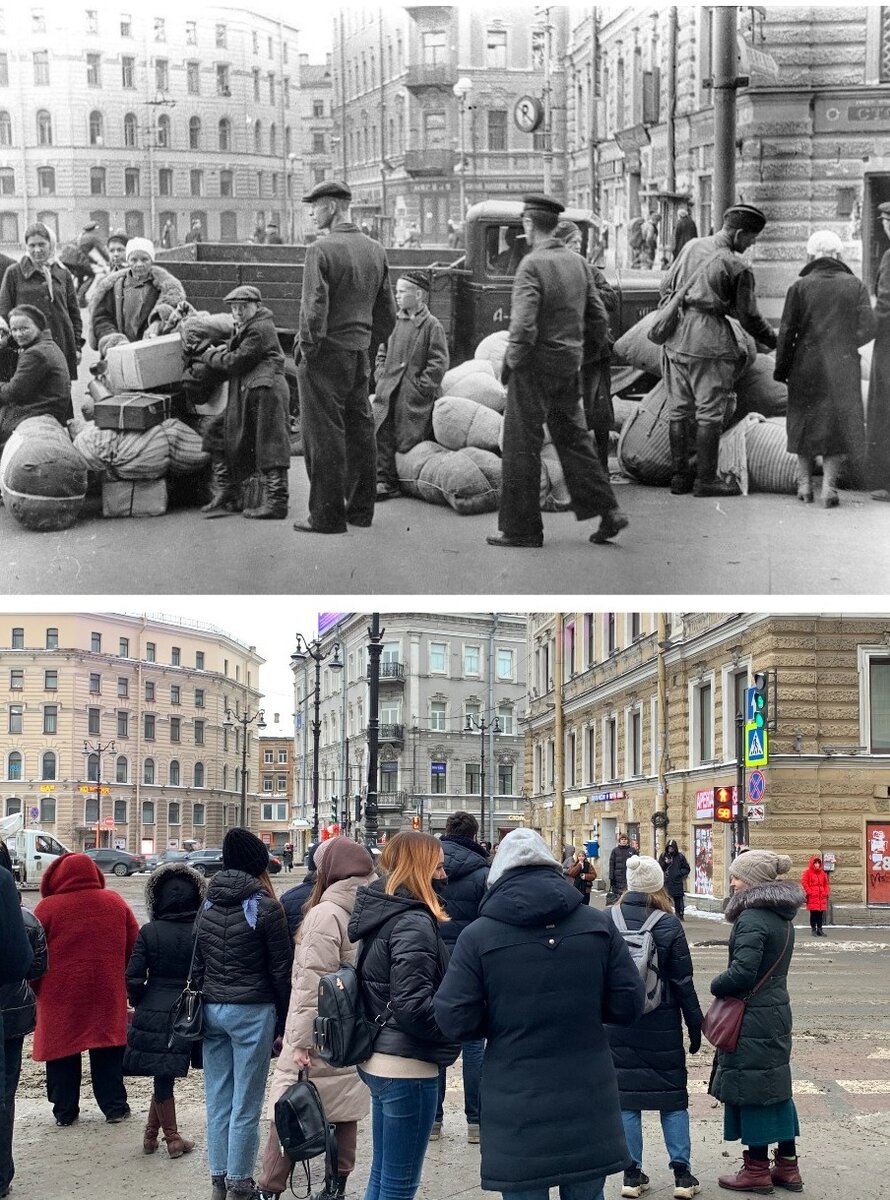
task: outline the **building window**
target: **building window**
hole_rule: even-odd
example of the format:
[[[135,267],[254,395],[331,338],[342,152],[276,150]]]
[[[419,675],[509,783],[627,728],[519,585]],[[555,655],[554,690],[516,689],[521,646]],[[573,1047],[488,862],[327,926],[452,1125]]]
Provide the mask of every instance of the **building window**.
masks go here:
[[[154,17],[154,40],[157,42],[162,42],[166,41],[166,20],[162,17]]]
[[[180,786],[180,764],[178,760],[171,760],[168,770],[168,781],[171,786]]]
[[[478,677],[481,673],[481,655],[479,646],[464,646],[463,653],[463,674],[466,676],[473,676]]]
[[[181,822],[181,804],[177,801],[171,801],[168,805],[168,825],[179,825]]]
[[[11,649],[24,649],[24,629],[21,627],[13,627],[11,633]]]
[[[486,36],[486,68],[491,69],[507,69],[507,30],[489,29]]]
[[[171,145],[171,123],[170,119],[167,115],[163,114],[158,117],[157,123],[156,136],[157,144],[159,148],[169,148]]]
[[[88,708],[88,733],[91,735],[99,735],[101,731],[101,710],[95,706]]]
[[[433,66],[445,62],[447,55],[447,36],[445,30],[437,30],[433,31],[424,31],[422,35],[422,58],[423,64]]]
[[[180,685],[171,685],[170,694],[170,701],[172,705],[180,705],[181,690]]]
[[[273,780],[271,776],[263,776],[262,787],[263,792],[271,794],[273,789]]]
[[[272,749],[265,749],[264,752],[264,763],[271,765],[274,760],[274,753]]]
[[[204,177],[203,169],[192,169],[190,172],[190,195],[193,197],[199,197],[203,195]]]
[[[155,760],[152,758],[146,758],[143,763],[143,783],[147,785],[153,785],[155,782]]]
[[[288,761],[288,753],[286,749],[280,749],[278,752],[278,756],[277,760],[279,765],[286,765]]]
[[[269,104],[273,106],[276,102],[275,95],[275,73],[268,73]]]
[[[613,611],[605,614],[605,650],[607,654],[614,654],[617,648],[616,615]]]
[[[442,701],[432,701],[430,704],[430,730],[437,732],[446,732],[446,702]]]
[[[91,673],[89,677],[89,691],[93,694],[101,694],[101,675],[97,673]]]
[[[168,60],[159,58],[155,60],[155,86],[157,91],[164,92],[169,91],[169,65]]]
[[[115,769],[115,781],[118,783],[128,783],[128,759],[124,756],[118,756],[116,760]]]
[[[58,688],[58,671],[55,669],[48,669],[44,671],[44,690],[51,691],[56,691]]]
[[[429,646],[429,669],[430,673],[444,674],[447,672],[448,650],[447,644],[431,642]]]
[[[42,146],[50,146],[53,144],[52,121],[50,113],[45,110],[39,110],[36,117],[37,135],[38,144]]]
[[[140,172],[139,168],[126,168],[124,172],[125,191],[125,195],[130,196],[138,196],[140,193]]]
[[[96,53],[88,53],[86,57],[86,62],[87,66],[86,77],[87,85],[91,87],[101,87],[101,56]]]
[[[205,722],[202,720],[195,720],[194,725],[194,740],[196,745],[203,745],[205,741]]]
[[[181,718],[177,717],[170,717],[170,739],[171,743],[177,743],[181,742]]]
[[[41,167],[37,169],[38,191],[38,195],[55,195],[55,169],[51,167]]]
[[[58,705],[45,705],[43,709],[43,733],[46,735],[55,735],[58,730]]]
[[[173,170],[170,168],[160,168],[158,174],[159,196],[173,196]]]
[[[33,53],[33,59],[34,81],[35,86],[48,86],[50,81],[49,72],[49,60],[48,51],[38,51]]]
[[[23,723],[23,705],[10,705],[8,712],[8,732],[11,734],[21,734]]]
[[[497,671],[496,678],[499,680],[512,680],[514,677],[514,651],[510,649],[498,649],[496,662],[497,664]]]
[[[205,823],[205,805],[202,803],[197,803],[193,805],[193,811],[192,822],[193,826],[203,826]]]
[[[181,665],[181,649],[175,646],[171,648],[171,665],[178,667]]]
[[[24,671],[21,669],[12,669],[10,672],[10,681],[9,686],[10,690],[23,690],[24,684]]]
[[[145,740],[150,741],[155,740],[156,734],[156,714],[145,713],[143,719],[143,735]]]
[[[632,776],[641,775],[643,758],[642,741],[642,714],[640,708],[635,708],[628,713],[627,732],[627,766],[628,774]]]
[[[156,662],[156,644],[152,642],[146,642],[146,661],[152,663]]]
[[[199,117],[193,116],[189,121],[189,149],[196,150],[200,149],[201,133],[201,122]],[[202,193],[192,191],[193,195]]]
[[[123,89],[135,89],[135,58],[131,56],[122,56],[121,61],[121,80]]]
[[[0,111],[0,146],[4,147],[8,147],[12,145],[12,130],[11,119],[8,111]],[[14,180],[14,175],[10,170],[8,174],[9,179]],[[14,190],[14,181],[13,186],[9,188],[7,194],[11,194]]]
[[[869,725],[867,742],[870,753],[877,754],[890,754],[890,660],[871,656],[868,661],[868,684],[869,698],[868,707]]]
[[[576,735],[573,729],[565,732],[564,743],[564,788],[574,788],[576,781]]]
[[[692,765],[696,766],[712,760],[714,756],[713,726],[713,691],[711,682],[703,682],[693,686],[692,707],[693,720],[692,737]]]
[[[186,43],[189,45],[197,45],[198,41],[197,32],[197,23],[193,20],[186,20]]]
[[[90,194],[96,196],[101,196],[106,194],[106,172],[105,168],[99,167],[90,167]]]
[[[200,63],[193,61],[189,61],[186,65],[187,94],[196,96],[200,94]]]
[[[313,119],[320,119],[324,117],[324,102],[321,100],[313,100],[312,113]]]
[[[117,683],[117,694],[119,698],[128,698],[129,692],[129,682],[127,677],[119,677]]]
[[[605,780],[613,780],[618,777],[617,734],[617,720],[613,715],[604,720],[604,743],[603,750],[604,756],[603,773]]]
[[[512,705],[506,704],[498,706],[497,713],[497,719],[499,727],[499,732],[504,735],[514,735],[514,717]]]
[[[217,48],[227,48],[227,27],[225,23],[217,23],[215,27],[215,44]]]
[[[128,737],[128,721],[129,715],[127,711],[123,710],[118,710],[117,715],[117,736],[123,738]]]
[[[124,129],[124,146],[130,148],[135,148],[137,144],[137,120],[135,114],[131,113],[127,113],[124,118],[123,131]]]
[[[230,85],[229,64],[216,64],[216,89],[219,96],[227,97],[231,96]]]
[[[589,784],[594,782],[596,778],[596,766],[595,753],[596,745],[595,726],[591,724],[585,727],[583,737],[583,761],[584,781]]]
[[[113,803],[113,814],[116,824],[121,825],[126,825],[128,820],[127,801],[120,799],[115,799]]]
[[[22,780],[22,756],[18,751],[14,751],[8,754],[7,763],[7,779],[12,780]]]
[[[4,51],[0,55],[0,87],[8,87],[9,85],[8,56]]]
[[[194,764],[193,773],[193,782],[195,787],[203,787],[205,779],[205,770],[203,762],[198,762]]]
[[[430,792],[433,794],[444,794],[447,789],[447,774],[445,762],[431,762],[430,767]]]
[[[141,820],[143,825],[154,825],[155,821],[155,805],[154,801],[143,801],[142,805]]]
[[[57,761],[56,754],[51,751],[47,751],[42,755],[41,762],[41,779],[49,781],[55,780],[57,776]]]
[[[260,69],[254,68],[252,73],[253,81],[253,97],[254,101],[259,102],[260,98]]]
[[[635,641],[642,637],[642,614],[634,612],[629,615],[629,626],[630,640]]]
[[[205,693],[204,689],[195,689],[194,696],[194,704],[196,708],[205,708]]]
[[[513,768],[512,764],[506,763],[498,763],[498,795],[512,795],[513,791]]]
[[[477,763],[465,763],[465,795],[472,795],[477,796],[481,793],[482,785],[481,765]]]
[[[152,681],[145,681],[144,696],[146,701],[154,702],[155,698],[155,683]]]

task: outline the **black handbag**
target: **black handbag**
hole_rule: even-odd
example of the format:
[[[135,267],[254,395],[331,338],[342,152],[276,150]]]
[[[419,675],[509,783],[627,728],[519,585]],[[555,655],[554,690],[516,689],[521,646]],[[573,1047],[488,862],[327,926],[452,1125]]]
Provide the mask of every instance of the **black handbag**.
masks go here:
[[[199,930],[204,911],[202,906],[195,929],[192,953],[186,985],[170,1010],[168,1029],[168,1049],[181,1048],[176,1046],[176,1042],[187,1042],[192,1043],[201,1039],[203,1035],[203,998],[201,993],[193,987],[192,978]]]
[[[305,1195],[308,1199],[311,1192],[310,1159],[325,1154],[325,1180],[327,1192],[329,1183],[333,1184],[336,1171],[337,1151],[334,1127],[328,1122],[318,1090],[308,1078],[308,1073],[301,1069],[297,1081],[286,1090],[274,1105],[274,1122],[282,1153],[293,1161],[289,1182],[291,1191],[294,1195],[293,1176],[297,1163],[301,1163],[305,1173],[307,1189]]]

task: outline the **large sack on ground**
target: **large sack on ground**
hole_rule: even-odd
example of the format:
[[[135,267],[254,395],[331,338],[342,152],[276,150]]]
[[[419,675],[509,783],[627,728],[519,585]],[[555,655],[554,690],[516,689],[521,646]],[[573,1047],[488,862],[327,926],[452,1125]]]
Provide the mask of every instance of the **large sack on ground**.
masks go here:
[[[758,354],[755,359],[740,375],[735,385],[737,400],[736,416],[743,416],[753,412],[768,417],[784,416],[787,411],[787,386],[774,380],[775,360],[774,355]]]
[[[162,426],[167,438],[169,450],[169,471],[186,474],[200,472],[210,462],[210,454],[202,448],[202,435],[179,419],[171,418],[163,422]]]
[[[160,425],[141,433],[121,433],[111,430],[98,429],[93,423],[89,423],[77,436],[74,444],[86,460],[91,469],[106,472],[111,479],[144,480],[158,479],[165,475],[170,463],[170,445],[164,426]]]
[[[76,520],[87,491],[87,464],[72,443],[65,429],[51,416],[37,416],[22,421],[11,434],[0,458],[0,492],[5,505],[16,519],[28,529],[45,531],[69,528]]]
[[[499,413],[503,413],[506,407],[507,397],[506,388],[497,380],[487,374],[476,372],[466,376],[452,385],[447,394],[460,397],[465,397],[475,402]]]
[[[491,365],[496,378],[500,380],[504,359],[509,338],[508,330],[503,330],[489,335],[480,342],[476,349],[475,360],[487,360]]]
[[[459,450],[469,445],[492,451],[497,451],[501,434],[502,418],[498,413],[467,398],[448,395],[437,400],[433,408],[433,431],[436,442],[450,450]]]
[[[490,483],[485,473],[472,458],[461,451],[449,451],[433,442],[423,442],[404,455],[397,453],[396,462],[402,491],[431,503],[449,505],[461,515],[495,511],[498,505],[499,493]]]
[[[661,348],[650,341],[647,335],[658,314],[658,310],[654,310],[628,329],[614,344],[613,354],[616,359],[660,377],[662,373],[661,358]]]
[[[620,467],[626,474],[642,483],[664,485],[669,483],[672,473],[670,452],[668,398],[664,382],[660,383],[637,404],[636,410],[624,424],[618,441],[617,456]]]
[[[571,506],[571,501],[559,457],[555,447],[552,442],[544,445],[541,454],[542,466],[547,478],[546,493],[542,495],[541,507],[543,511],[550,512],[567,511]]]
[[[497,491],[499,497],[501,492],[503,461],[499,455],[490,451],[473,446],[467,446],[460,452],[475,463],[483,473],[490,487]]]
[[[471,374],[485,374],[494,379],[494,372],[491,362],[487,360],[471,359],[449,369],[445,374],[442,380],[442,388],[443,394],[452,394],[451,389],[453,385]]]
[[[785,417],[751,421],[746,430],[746,449],[749,484],[749,490],[755,491],[794,494],[797,488],[796,467],[796,456],[787,452],[787,434]]]
[[[613,429],[620,433],[626,423],[636,412],[639,406],[639,401],[626,399],[619,396],[613,396],[612,401],[614,418]]]

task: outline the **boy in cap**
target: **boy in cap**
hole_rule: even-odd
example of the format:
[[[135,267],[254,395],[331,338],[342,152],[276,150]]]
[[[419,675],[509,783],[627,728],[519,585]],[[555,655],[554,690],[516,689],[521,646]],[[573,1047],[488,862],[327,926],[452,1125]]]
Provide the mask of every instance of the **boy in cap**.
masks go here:
[[[327,234],[306,248],[298,338],[295,345],[305,463],[310,483],[308,519],[296,522],[293,528],[304,533],[335,534],[347,532],[347,524],[369,528],[373,519],[376,490],[376,446],[373,419],[368,401],[369,347],[387,341],[395,325],[395,308],[385,251],[379,243],[367,237],[347,218],[351,192],[345,183],[327,179],[302,198],[311,208],[316,227]]]
[[[756,308],[754,273],[740,256],[753,245],[767,222],[763,213],[752,205],[736,204],[725,210],[722,229],[715,236],[690,240],[660,286],[663,301],[688,284],[677,327],[663,348],[663,375],[669,398],[672,471],[671,494],[693,493],[696,497],[726,497],[740,494],[736,484],[717,479],[720,434],[735,405],[734,385],[746,356],[727,318],[732,316],[757,341],[775,350],[776,334]],[[690,430],[695,425],[696,477],[692,482]]]
[[[115,230],[109,236],[107,245],[109,264],[111,271],[122,270],[126,265],[126,248],[129,238],[124,230]]]
[[[398,308],[396,326],[386,345],[379,345],[375,366],[376,374],[375,416],[377,448],[377,501],[386,500],[401,495],[396,464],[396,453],[405,453],[421,442],[432,437],[432,412],[434,403],[441,392],[441,382],[449,363],[447,340],[441,324],[430,312],[426,304],[429,282],[425,274],[419,271],[405,271],[396,283],[396,301]]]
[[[628,525],[598,458],[579,401],[578,374],[583,361],[608,342],[608,318],[586,262],[553,234],[564,206],[553,198],[537,194],[524,197],[523,229],[531,249],[518,266],[513,287],[509,339],[501,378],[509,387],[503,434],[503,477],[499,521],[500,534],[486,539],[491,546],[533,548],[543,545],[543,526],[540,509],[540,478],[543,425],[546,421],[562,467],[576,518],[583,521],[599,514],[603,520],[589,541],[603,544]]]

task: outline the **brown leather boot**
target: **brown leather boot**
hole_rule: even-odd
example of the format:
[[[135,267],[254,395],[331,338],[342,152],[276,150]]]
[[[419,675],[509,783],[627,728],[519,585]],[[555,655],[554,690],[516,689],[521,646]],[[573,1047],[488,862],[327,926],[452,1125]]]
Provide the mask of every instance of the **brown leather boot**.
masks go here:
[[[150,1155],[158,1150],[158,1134],[160,1127],[160,1117],[158,1113],[156,1101],[152,1098],[150,1107],[143,1136],[143,1152]]]
[[[770,1194],[774,1190],[768,1161],[755,1160],[751,1158],[749,1153],[746,1149],[743,1153],[744,1166],[737,1174],[717,1177],[719,1186],[729,1190],[751,1192],[757,1194]]]
[[[156,1105],[164,1135],[168,1155],[172,1158],[177,1158],[193,1149],[195,1143],[182,1137],[177,1128],[177,1123],[174,1097]]]
[[[798,1157],[784,1157],[775,1154],[770,1174],[774,1185],[796,1192],[803,1191],[803,1183],[799,1171],[799,1162]]]

